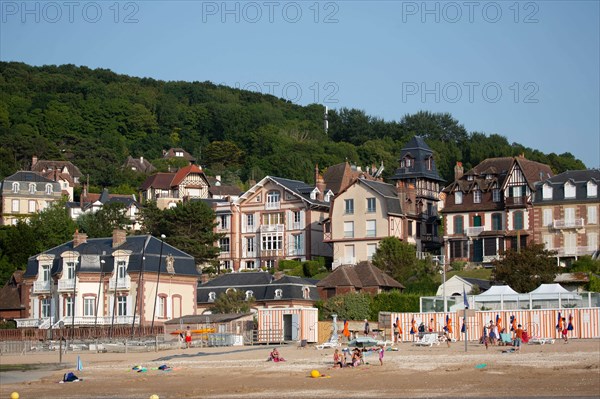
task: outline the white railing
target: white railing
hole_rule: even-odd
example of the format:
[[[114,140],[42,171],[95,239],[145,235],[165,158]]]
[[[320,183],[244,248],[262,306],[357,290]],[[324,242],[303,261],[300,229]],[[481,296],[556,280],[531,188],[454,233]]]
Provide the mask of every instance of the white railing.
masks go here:
[[[283,249],[275,249],[271,250],[260,250],[260,252],[259,256],[264,257],[276,257],[285,255]]]
[[[355,265],[356,263],[356,258],[354,257],[350,257],[352,258],[339,258],[333,262],[332,263],[332,268],[335,268],[342,265]]]
[[[598,248],[591,246],[578,246],[576,247],[570,247],[556,248],[552,250],[557,251],[557,256],[575,256],[590,255],[594,253]]]
[[[489,263],[495,260],[499,260],[500,258],[500,256],[496,254],[497,255],[489,255],[483,256],[483,263]]]
[[[74,321],[74,325],[79,326],[90,326],[99,325],[97,326],[115,325],[132,324],[134,316],[120,316],[114,315],[114,321],[112,316],[100,316],[96,318],[95,316],[75,316],[73,321],[73,317],[69,316],[64,317],[60,320],[53,324],[52,328],[59,328],[60,322],[61,320],[65,326],[72,326]],[[136,321],[136,324],[139,324],[139,315],[135,317]]]
[[[44,319],[30,318],[28,319],[14,319],[17,324],[17,328],[36,327],[37,327],[42,324],[43,320]]]
[[[465,234],[468,236],[477,236],[483,232],[484,230],[484,226],[476,226],[474,227],[469,227],[465,228]]]
[[[292,222],[290,226],[290,230],[300,230],[304,228],[300,222]]]
[[[74,289],[75,285],[75,279],[61,279],[59,280],[58,281],[58,291],[60,292],[67,291],[71,291]]]
[[[260,227],[260,231],[261,233],[274,232],[284,232],[284,228],[285,229],[283,224],[276,224],[272,225],[261,225]]]
[[[570,220],[562,219],[554,220],[553,223],[553,227],[556,229],[580,228],[584,227],[585,223],[583,218],[579,218],[579,219]]]
[[[41,323],[38,328],[41,329],[47,329],[51,327],[51,326],[54,322],[54,317],[49,317],[51,318],[43,318]]]
[[[287,255],[290,256],[304,256],[305,254],[304,248],[298,248],[300,249],[292,248],[288,248]]]
[[[279,210],[280,208],[280,202],[269,202],[265,203],[265,210]]]
[[[257,252],[255,251],[243,251],[242,256],[244,258],[255,258],[257,256]]]
[[[117,278],[116,280],[113,278],[109,280],[109,290],[114,290],[116,285],[117,290],[118,289],[126,289],[126,290],[130,289],[131,285],[131,279],[129,275],[125,276],[127,277],[121,278]]]
[[[251,225],[243,224],[242,227],[242,233],[253,233],[257,232],[257,226],[255,225]]]
[[[51,288],[51,282],[49,281],[35,281],[33,287],[33,292],[36,293],[49,292]]]

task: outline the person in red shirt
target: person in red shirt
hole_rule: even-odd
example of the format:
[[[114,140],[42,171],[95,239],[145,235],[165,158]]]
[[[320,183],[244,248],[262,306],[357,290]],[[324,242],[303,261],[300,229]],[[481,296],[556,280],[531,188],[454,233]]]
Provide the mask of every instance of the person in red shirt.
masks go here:
[[[523,330],[521,324],[519,324],[515,332],[515,349],[516,351],[520,351],[523,337]]]

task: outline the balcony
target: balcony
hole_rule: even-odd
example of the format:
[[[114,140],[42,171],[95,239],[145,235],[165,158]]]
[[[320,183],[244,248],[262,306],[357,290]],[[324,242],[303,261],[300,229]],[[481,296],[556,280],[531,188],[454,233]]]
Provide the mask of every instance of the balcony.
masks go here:
[[[74,320],[73,317],[69,316],[64,317],[58,322],[53,325],[52,328],[58,328],[60,321],[64,322],[64,326],[70,326],[74,324],[76,326],[92,326],[96,325],[100,326],[121,325],[131,325],[133,322],[134,316],[120,316],[114,315],[114,321],[112,316],[75,316]],[[139,324],[140,317],[139,315],[135,317],[136,325]]]
[[[505,200],[505,205],[508,207],[525,207],[527,204],[527,197],[525,196],[520,196],[518,197],[506,197]]]
[[[242,227],[242,233],[253,233],[257,232],[257,226],[255,225],[251,225],[243,224]]]
[[[303,256],[305,255],[305,251],[304,248],[288,248],[287,252],[287,256]]]
[[[16,325],[17,323],[17,328],[36,328],[40,326],[43,323],[44,319],[30,318],[28,319],[15,319]]]
[[[284,256],[284,250],[282,249],[273,249],[269,250],[261,250],[260,253],[260,257],[279,257]]]
[[[303,225],[299,222],[292,222],[289,227],[290,230],[299,230],[303,229]]]
[[[279,210],[280,208],[280,202],[269,202],[265,203],[265,210]]]
[[[466,235],[470,237],[474,236],[478,236],[480,234],[484,231],[484,226],[477,226],[473,227],[468,227],[464,229]]]
[[[51,281],[35,281],[33,287],[33,293],[36,294],[45,293],[49,293],[51,289]]]
[[[75,279],[61,279],[59,280],[58,281],[58,292],[73,291],[75,287],[76,281]]]
[[[567,247],[550,249],[557,252],[557,256],[562,257],[575,256],[592,255],[598,248],[591,246],[579,246],[575,247]]]
[[[556,229],[572,229],[583,228],[585,225],[584,218],[579,218],[581,219],[569,219],[571,220],[564,219],[554,220],[553,223],[553,227]]]
[[[257,254],[257,252],[255,251],[243,251],[242,254],[242,258],[256,258]]]
[[[131,279],[129,275],[125,276],[127,277],[121,278],[116,278],[118,279],[111,278],[109,281],[109,290],[115,291],[115,286],[117,290],[129,290],[131,286]]]
[[[283,233],[286,227],[282,224],[275,224],[273,225],[261,225],[260,228],[260,232],[262,233],[266,233],[279,232]]]

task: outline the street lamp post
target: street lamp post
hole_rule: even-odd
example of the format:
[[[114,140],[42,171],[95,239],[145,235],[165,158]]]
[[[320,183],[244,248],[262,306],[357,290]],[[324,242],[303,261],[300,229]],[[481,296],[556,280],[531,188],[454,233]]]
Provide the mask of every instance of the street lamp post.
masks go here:
[[[153,313],[151,325],[151,334],[155,333],[154,332],[154,324],[156,312],[156,308],[158,295],[158,291],[160,280],[162,262],[162,258],[164,239],[167,237],[163,234],[161,234],[161,244],[159,260],[158,271],[157,279],[155,296],[154,303]]]

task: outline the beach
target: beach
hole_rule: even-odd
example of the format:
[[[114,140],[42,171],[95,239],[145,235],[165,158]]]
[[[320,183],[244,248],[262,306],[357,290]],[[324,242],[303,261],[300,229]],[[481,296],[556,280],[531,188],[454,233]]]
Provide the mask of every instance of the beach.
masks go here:
[[[56,352],[27,355],[1,355],[0,361],[3,365],[28,364],[37,367],[33,372],[12,371],[0,373],[0,398],[8,398],[13,391],[19,392],[21,398],[148,398],[155,393],[160,398],[261,398],[265,397],[324,398],[352,398],[501,397],[600,397],[600,339],[590,340],[571,340],[567,345],[561,341],[544,345],[525,345],[520,353],[503,353],[508,347],[491,347],[487,350],[481,345],[470,343],[465,354],[464,343],[458,342],[450,346],[416,347],[407,342],[397,345],[399,351],[385,351],[383,367],[379,363],[377,352],[368,353],[365,358],[367,364],[354,368],[332,369],[333,349],[317,350],[313,347],[298,350],[295,344],[277,346],[286,361],[278,363],[266,361],[273,346],[260,346],[181,349],[157,352],[131,353],[69,353],[63,356],[63,367],[57,367],[58,356]],[[82,381],[69,383],[58,383],[67,371],[73,371]],[[311,370],[317,370],[326,377],[310,378]],[[135,366],[144,366],[148,371],[138,372],[131,370]],[[75,371],[78,355],[84,370]],[[157,370],[160,365],[170,366],[170,371]]]

